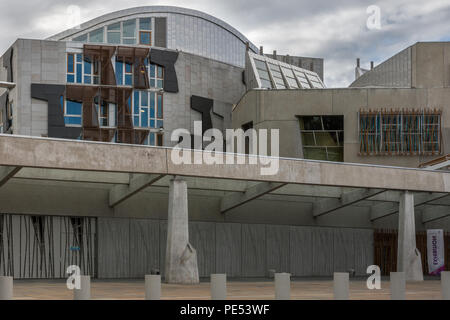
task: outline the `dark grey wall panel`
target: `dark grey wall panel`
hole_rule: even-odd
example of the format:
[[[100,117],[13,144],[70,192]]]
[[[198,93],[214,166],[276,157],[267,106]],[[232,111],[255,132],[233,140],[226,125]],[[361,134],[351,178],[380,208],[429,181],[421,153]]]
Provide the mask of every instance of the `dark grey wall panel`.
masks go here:
[[[146,274],[150,274],[152,270],[160,268],[159,255],[159,222],[154,220],[140,219],[136,219],[130,220],[130,277],[139,278],[143,278]]]
[[[179,89],[178,90],[178,85],[177,76],[175,68],[175,64],[178,58],[178,52],[174,51],[169,51],[156,49],[152,48],[150,51],[150,62],[164,67],[164,91],[173,93],[177,93]]]
[[[193,95],[191,97],[191,109],[201,113],[202,117],[202,133],[204,134],[206,130],[210,129],[212,128],[212,124],[211,111],[213,107],[214,103],[215,102],[211,99],[199,96]]]
[[[290,226],[276,226],[266,225],[266,249],[267,265],[267,269],[273,269],[277,272],[290,272]]]
[[[263,276],[267,275],[266,258],[266,242],[265,225],[249,224],[242,224],[242,276],[247,277]]]
[[[334,253],[333,257],[334,267],[334,272],[346,272],[350,269],[355,269],[355,261],[354,238],[354,229],[344,229],[340,228],[334,230],[334,238],[333,243]]]
[[[130,219],[98,218],[98,278],[112,278],[129,277],[130,272],[129,265],[130,256],[129,252],[130,224]]]
[[[189,225],[189,236],[190,242],[196,250],[197,254],[199,273],[199,277],[209,277],[213,273],[215,273],[215,263],[216,265],[215,256],[215,223],[211,222],[191,222]]]
[[[334,271],[333,269],[334,265],[333,259],[334,255],[333,252],[334,228],[312,228],[313,244],[313,270],[312,274],[315,276],[327,276],[332,275]]]
[[[309,276],[313,274],[313,236],[312,227],[304,227],[290,226],[290,271],[293,276]]]
[[[61,105],[60,99],[64,94],[66,89],[65,85],[43,84],[33,84],[31,86],[31,97],[40,100],[47,101],[48,105],[48,137],[76,139],[81,135],[81,127],[66,127],[65,124],[63,111]]]
[[[8,130],[10,126],[10,122],[8,120],[8,98],[9,96],[7,91],[0,96],[0,113],[2,114],[3,124],[3,131],[5,134]]]
[[[373,230],[369,230],[355,229],[353,233],[354,240],[355,258],[355,271],[357,275],[366,275],[366,271],[368,266],[374,264],[374,251],[373,234]]]
[[[242,233],[240,224],[230,223],[216,223],[216,273],[226,273],[230,277],[237,277],[241,276],[241,260],[242,254],[241,239]]]
[[[166,48],[167,46],[167,18],[165,17],[156,17],[155,20],[155,46],[160,47]]]

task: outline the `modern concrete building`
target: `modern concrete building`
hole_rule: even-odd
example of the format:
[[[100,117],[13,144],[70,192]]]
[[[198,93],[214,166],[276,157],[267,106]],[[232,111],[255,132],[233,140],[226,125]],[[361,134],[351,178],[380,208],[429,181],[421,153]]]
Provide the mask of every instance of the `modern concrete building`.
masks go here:
[[[448,172],[409,168],[446,152],[446,68],[441,67],[441,82],[426,82],[425,70],[436,71],[427,55],[441,53],[444,62],[446,44],[418,45],[409,61],[412,85],[404,88],[361,88],[327,89],[323,81],[323,60],[315,59],[305,66],[306,58],[263,54],[238,31],[221,20],[194,10],[170,7],[140,7],[108,14],[44,40],[18,39],[0,59],[0,116],[0,273],[20,278],[64,278],[67,265],[78,264],[84,273],[99,278],[132,278],[159,271],[171,282],[192,283],[213,273],[225,273],[230,277],[266,277],[272,269],[297,276],[330,276],[335,271],[355,270],[358,275],[365,274],[367,266],[379,262],[384,247],[375,241],[378,229],[400,229],[398,265],[415,279],[422,274],[414,257],[414,232],[430,227],[449,229],[448,198],[450,176]],[[211,128],[280,128],[280,156],[279,169],[274,176],[260,175],[264,163],[250,164],[248,155],[232,155],[246,163],[237,165],[177,164],[172,161],[173,146],[179,141],[170,141],[174,129],[184,128],[192,132],[195,120],[202,120],[202,133]],[[372,127],[386,128],[383,108],[397,108],[393,112],[402,124],[411,121],[411,114],[420,119],[418,143],[410,137],[397,142],[395,134],[387,140],[370,131]],[[355,81],[362,81],[379,71],[379,66]],[[203,158],[207,151],[195,150],[194,154]],[[387,150],[380,142],[392,142]],[[385,261],[387,273],[393,261]],[[390,122],[392,133],[399,130]]]

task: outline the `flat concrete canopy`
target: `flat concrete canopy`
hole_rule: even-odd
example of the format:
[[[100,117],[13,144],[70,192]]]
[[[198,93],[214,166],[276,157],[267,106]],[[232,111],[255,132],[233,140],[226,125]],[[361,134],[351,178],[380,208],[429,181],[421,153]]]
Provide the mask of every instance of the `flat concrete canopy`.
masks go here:
[[[246,164],[175,164],[171,159],[171,154],[180,150],[169,148],[32,137],[0,135],[0,213],[54,214],[112,216],[134,216],[116,209],[124,205],[139,207],[144,206],[135,198],[151,197],[152,193],[167,193],[169,181],[173,176],[183,176],[188,183],[189,195],[220,198],[220,204],[217,209],[221,216],[255,200],[278,201],[283,211],[283,203],[301,203],[309,205],[306,213],[315,218],[337,214],[348,208],[365,208],[370,211],[370,222],[398,213],[399,192],[407,190],[415,193],[415,204],[423,209],[423,222],[433,221],[448,216],[450,201],[447,196],[450,189],[450,172],[333,162],[280,158],[278,172],[273,175],[261,175],[261,168],[268,165],[248,163],[251,156],[233,155],[235,162],[242,160]],[[193,157],[205,155],[205,151],[194,151]]]

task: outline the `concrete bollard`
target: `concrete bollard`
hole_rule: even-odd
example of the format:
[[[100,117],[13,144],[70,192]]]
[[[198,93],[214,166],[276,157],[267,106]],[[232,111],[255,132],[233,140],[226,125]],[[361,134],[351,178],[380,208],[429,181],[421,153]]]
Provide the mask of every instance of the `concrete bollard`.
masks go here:
[[[278,300],[290,300],[290,274],[288,273],[275,273],[275,299]]]
[[[161,296],[161,275],[145,275],[145,299],[148,300],[160,300]]]
[[[91,298],[91,293],[90,276],[81,275],[80,278],[80,289],[76,289],[76,288],[73,290],[74,294],[74,300],[90,300]]]
[[[0,300],[11,300],[13,297],[13,277],[7,276],[0,276]]]
[[[349,273],[345,273],[335,272],[334,275],[334,299],[337,300],[348,300],[349,298]]]
[[[442,271],[441,274],[441,281],[442,299],[445,300],[450,300],[450,271]]]
[[[227,296],[226,274],[211,274],[211,300],[226,300]]]
[[[392,272],[391,271],[390,276],[391,299],[392,300],[405,300],[406,284],[406,280],[405,273],[403,272]]]

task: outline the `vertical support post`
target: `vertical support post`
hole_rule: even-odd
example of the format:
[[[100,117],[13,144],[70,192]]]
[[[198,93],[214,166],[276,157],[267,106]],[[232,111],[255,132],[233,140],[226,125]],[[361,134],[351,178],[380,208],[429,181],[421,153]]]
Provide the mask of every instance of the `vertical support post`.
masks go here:
[[[334,299],[337,300],[348,300],[349,298],[349,273],[343,273],[335,272],[334,275]]]
[[[12,300],[13,296],[13,277],[7,276],[0,276],[0,300]]]
[[[275,273],[275,299],[278,300],[290,300],[290,274],[288,273]]]
[[[444,271],[442,272],[441,273],[441,281],[442,299],[445,300],[450,300],[450,271]]]
[[[197,259],[197,252],[189,242],[188,223],[188,206],[187,185],[186,181],[176,176],[174,179],[170,180],[169,191],[169,203],[166,256],[165,267],[165,279],[167,283],[188,284],[195,284],[199,283],[199,279]]]
[[[91,293],[90,276],[82,275],[80,275],[80,289],[76,289],[76,288],[73,290],[74,294],[74,300],[90,300],[91,298]]]
[[[391,300],[405,300],[406,283],[405,272],[391,272],[390,275]]]
[[[211,274],[211,300],[226,300],[227,294],[226,274]]]
[[[148,300],[160,300],[161,296],[161,276],[159,275],[145,275],[145,299]]]
[[[414,203],[414,194],[408,191],[404,191],[400,196],[399,209],[398,247],[397,264],[397,272],[405,272],[405,279],[408,281],[423,281],[423,273],[420,253],[416,247],[416,231],[415,226]]]

